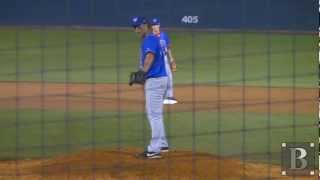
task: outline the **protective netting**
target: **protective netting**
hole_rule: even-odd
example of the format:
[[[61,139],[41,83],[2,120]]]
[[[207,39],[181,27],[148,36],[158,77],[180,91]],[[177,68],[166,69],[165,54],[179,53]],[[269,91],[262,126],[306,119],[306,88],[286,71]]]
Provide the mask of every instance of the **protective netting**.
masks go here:
[[[0,179],[260,179],[286,178],[291,179],[318,179],[314,176],[297,177],[281,175],[281,144],[292,142],[318,142],[318,128],[317,81],[318,77],[316,23],[317,3],[294,0],[265,0],[257,2],[252,0],[232,1],[215,0],[187,1],[165,1],[157,3],[147,0],[132,1],[70,0],[59,0],[54,2],[33,0],[27,2],[19,1],[5,1],[0,8],[0,111]],[[172,51],[177,63],[177,72],[173,73],[174,93],[178,103],[173,105],[164,105],[164,121],[169,147],[169,153],[161,153],[162,159],[143,159],[135,157],[149,145],[151,133],[145,110],[145,99],[143,87],[138,85],[128,86],[129,74],[138,69],[140,56],[140,40],[130,25],[130,20],[133,16],[160,17],[162,30],[168,33],[172,44]]]

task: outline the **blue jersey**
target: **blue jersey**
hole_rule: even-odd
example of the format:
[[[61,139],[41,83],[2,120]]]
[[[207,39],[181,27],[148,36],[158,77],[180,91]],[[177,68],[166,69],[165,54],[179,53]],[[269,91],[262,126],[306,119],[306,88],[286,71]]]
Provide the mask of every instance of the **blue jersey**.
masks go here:
[[[148,72],[146,72],[146,78],[154,78],[158,77],[167,76],[166,70],[165,68],[164,55],[161,47],[159,42],[159,38],[152,34],[148,34],[143,40],[141,46],[141,64],[143,65],[147,54],[149,53],[153,53],[154,55],[154,59],[152,64]]]
[[[164,32],[160,32],[160,38],[159,36],[160,40],[160,44],[162,49],[165,54],[166,56],[168,52],[168,48],[170,44],[171,43],[168,35]]]

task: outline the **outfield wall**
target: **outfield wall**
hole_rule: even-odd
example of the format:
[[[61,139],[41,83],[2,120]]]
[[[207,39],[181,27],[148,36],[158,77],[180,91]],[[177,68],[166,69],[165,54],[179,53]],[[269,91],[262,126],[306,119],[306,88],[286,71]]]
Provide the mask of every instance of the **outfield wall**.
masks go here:
[[[185,27],[208,28],[239,29],[262,29],[285,30],[310,31],[316,31],[319,17],[317,11],[318,2],[315,0],[162,0],[160,1],[152,0],[55,0],[2,0],[0,7],[0,25],[70,25],[93,26],[128,26],[129,17],[136,15],[143,15],[149,17],[157,16],[161,18],[163,26],[170,27]]]

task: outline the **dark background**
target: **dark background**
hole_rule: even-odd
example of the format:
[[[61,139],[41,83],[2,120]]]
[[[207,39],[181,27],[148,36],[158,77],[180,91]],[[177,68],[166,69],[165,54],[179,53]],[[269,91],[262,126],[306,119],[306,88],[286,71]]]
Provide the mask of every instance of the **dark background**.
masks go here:
[[[0,25],[74,25],[97,26],[128,26],[130,17],[137,15],[142,15],[148,17],[156,16],[160,18],[164,27],[185,27],[208,28],[241,29],[265,29],[282,30],[305,31],[316,31],[318,22],[318,14],[317,10],[318,0],[157,0],[60,0],[2,0],[0,7]],[[199,16],[199,24],[193,25],[181,23],[182,16]]]

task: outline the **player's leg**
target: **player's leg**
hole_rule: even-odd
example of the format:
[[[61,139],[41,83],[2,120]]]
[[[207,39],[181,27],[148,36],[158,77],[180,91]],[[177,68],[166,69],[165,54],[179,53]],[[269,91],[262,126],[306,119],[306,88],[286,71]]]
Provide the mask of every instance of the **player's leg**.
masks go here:
[[[152,152],[159,153],[164,144],[167,145],[167,143],[165,135],[165,130],[163,120],[163,99],[167,86],[167,77],[163,77],[159,78],[151,78],[146,81],[145,87],[146,109],[149,122],[151,128],[152,136],[150,143],[148,147],[148,152]]]
[[[168,85],[166,93],[166,97],[174,97],[173,88],[173,77],[172,72],[170,67],[170,63],[168,62],[166,66],[167,66],[166,71],[167,69],[168,81]]]
[[[177,101],[174,97],[173,80],[173,76],[172,71],[170,65],[169,59],[168,59],[166,55],[165,58],[165,64],[166,70],[168,77],[168,84],[165,97],[164,104],[173,104],[177,103]]]
[[[166,148],[164,149],[168,148],[168,141],[167,141],[165,129],[164,124],[162,124],[161,128],[160,126],[161,133],[160,131],[161,135],[159,136],[161,136],[160,140],[161,148]],[[166,86],[164,93],[165,94],[167,93],[168,89],[168,87],[167,88]],[[167,86],[170,84],[168,83],[167,83]],[[169,81],[169,76],[168,79],[167,81]],[[164,95],[163,97],[165,97]],[[163,100],[164,102],[164,99]],[[163,110],[163,107],[162,108]],[[162,152],[162,149],[161,150]]]

